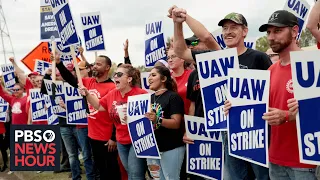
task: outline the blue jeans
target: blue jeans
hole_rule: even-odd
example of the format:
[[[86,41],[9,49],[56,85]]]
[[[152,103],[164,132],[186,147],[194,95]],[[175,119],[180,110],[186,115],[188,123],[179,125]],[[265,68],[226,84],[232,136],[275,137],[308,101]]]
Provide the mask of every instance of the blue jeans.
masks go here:
[[[250,177],[250,169],[251,167],[253,171],[256,178],[256,179],[261,180],[269,180],[269,169],[246,161],[233,157],[229,155],[228,142],[228,136],[227,132],[222,132],[225,153],[224,172],[224,180],[241,180],[252,179],[252,177]]]
[[[60,127],[60,130],[61,136],[64,142],[68,155],[70,163],[72,175],[72,179],[75,180],[81,180],[81,175],[80,162],[78,156],[78,147],[77,143],[78,143],[76,128],[77,127],[73,126],[71,127]]]
[[[270,179],[273,180],[317,180],[316,176],[315,175],[315,170],[317,169],[299,168],[292,168],[278,165],[271,163],[270,164],[269,168],[270,170]]]
[[[118,150],[121,161],[124,167],[128,174],[128,180],[143,180],[145,179],[146,167],[146,160],[142,158],[137,158],[133,148],[132,144],[124,145],[117,143]]]
[[[179,180],[180,178],[180,172],[184,157],[185,151],[185,146],[181,146],[172,150],[161,152],[161,159],[147,159],[147,162],[149,170],[154,180]]]
[[[84,168],[85,166],[87,180],[94,180],[95,176],[94,170],[93,168],[92,151],[90,143],[88,136],[88,128],[79,128],[77,129],[76,129],[79,142],[80,146],[81,146],[84,163]]]

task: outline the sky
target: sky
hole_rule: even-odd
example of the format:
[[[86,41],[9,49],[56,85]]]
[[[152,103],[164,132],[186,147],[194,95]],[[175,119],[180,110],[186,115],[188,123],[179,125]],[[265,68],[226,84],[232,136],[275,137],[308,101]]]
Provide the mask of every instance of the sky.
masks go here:
[[[82,28],[80,20],[80,13],[101,11],[102,24],[106,49],[105,51],[99,51],[97,55],[108,55],[113,62],[118,63],[123,62],[124,51],[123,50],[123,43],[128,37],[129,41],[129,52],[130,58],[134,66],[144,65],[144,41],[145,23],[155,20],[163,20],[163,27],[164,35],[168,37],[173,35],[173,21],[167,17],[168,9],[173,5],[186,9],[188,14],[202,23],[211,32],[219,28],[217,24],[225,15],[231,12],[237,12],[243,14],[247,20],[249,28],[249,33],[247,37],[260,37],[266,34],[257,31],[261,24],[266,23],[272,13],[277,10],[283,9],[286,0],[191,0],[135,0],[69,0],[73,18],[76,24],[76,29],[83,42],[83,37]],[[40,43],[40,0],[0,0],[1,1],[13,47],[16,61],[20,62],[28,53]],[[89,62],[94,62],[94,52],[83,52]],[[184,34],[186,38],[194,35],[185,23],[184,26]],[[5,64],[4,56],[2,52],[1,43],[0,45],[0,64]],[[314,4],[313,0],[306,0],[312,7]],[[21,62],[19,64],[24,70],[28,71]],[[5,39],[6,50],[9,40]],[[295,2],[300,0],[291,0]]]

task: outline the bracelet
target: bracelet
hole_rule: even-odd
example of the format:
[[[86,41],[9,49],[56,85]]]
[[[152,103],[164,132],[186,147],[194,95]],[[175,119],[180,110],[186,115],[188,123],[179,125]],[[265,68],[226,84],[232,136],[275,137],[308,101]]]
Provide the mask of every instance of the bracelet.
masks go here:
[[[289,113],[290,112],[286,111],[285,120],[285,122],[289,122]]]
[[[160,127],[162,123],[162,117],[158,117],[156,121],[157,127]]]

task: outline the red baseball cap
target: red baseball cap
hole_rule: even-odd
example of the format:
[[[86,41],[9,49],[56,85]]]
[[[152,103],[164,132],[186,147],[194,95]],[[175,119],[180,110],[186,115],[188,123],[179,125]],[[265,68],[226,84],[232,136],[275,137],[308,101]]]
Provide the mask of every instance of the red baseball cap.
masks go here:
[[[28,78],[29,77],[34,75],[35,76],[41,75],[37,72],[30,72],[32,73],[28,74]]]

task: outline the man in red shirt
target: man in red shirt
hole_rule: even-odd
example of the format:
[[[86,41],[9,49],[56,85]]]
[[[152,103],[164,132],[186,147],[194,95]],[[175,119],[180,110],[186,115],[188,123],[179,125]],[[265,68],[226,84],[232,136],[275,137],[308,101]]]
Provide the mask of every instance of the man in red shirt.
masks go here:
[[[95,166],[98,168],[100,175],[100,179],[120,179],[120,175],[117,157],[116,146],[115,137],[113,133],[113,124],[109,117],[108,113],[96,110],[92,106],[88,104],[89,106],[90,113],[88,117],[88,135],[90,142],[94,159]],[[108,74],[112,64],[110,59],[106,56],[101,55],[96,58],[93,68],[92,77],[82,78],[83,84],[89,91],[93,95],[100,99],[106,95],[113,89],[115,88],[113,81],[109,78]],[[56,63],[61,75],[66,82],[75,87],[78,87],[78,83],[71,75],[70,71],[67,70],[61,62],[59,58],[56,58]]]
[[[272,65],[269,69],[271,71],[270,84],[270,96],[269,101],[270,107],[268,112],[264,114],[263,119],[267,121],[271,127],[271,140],[269,150],[269,162],[270,160],[269,173],[271,179],[302,179],[315,180],[315,166],[300,163],[299,156],[295,114],[288,111],[287,100],[294,98],[294,91],[292,85],[292,80],[290,58],[290,51],[302,51],[295,42],[299,32],[298,20],[296,16],[289,12],[284,10],[280,10],[273,13],[269,19],[267,24],[262,25],[259,29],[260,32],[267,32],[267,36],[270,47],[274,52],[279,54],[279,61]]]
[[[318,49],[320,49],[320,30],[319,32],[320,25],[320,1],[316,1],[316,2],[310,13],[308,18],[307,27],[312,34],[316,39],[318,43],[317,44]]]

